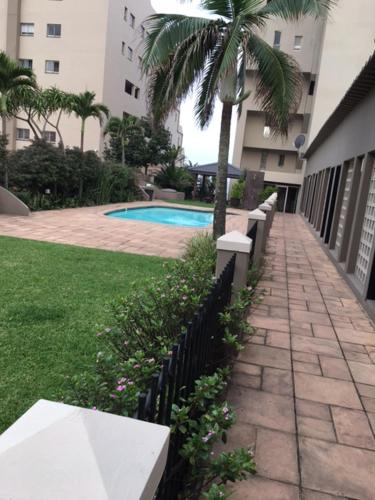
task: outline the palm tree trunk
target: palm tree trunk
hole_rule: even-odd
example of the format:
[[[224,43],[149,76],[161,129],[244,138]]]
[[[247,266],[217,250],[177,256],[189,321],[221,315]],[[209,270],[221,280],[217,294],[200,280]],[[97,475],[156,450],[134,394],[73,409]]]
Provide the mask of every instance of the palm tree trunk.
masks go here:
[[[221,125],[218,165],[218,169],[216,181],[216,187],[213,230],[214,237],[217,238],[225,234],[226,212],[227,186],[228,161],[229,155],[231,124],[233,104],[229,102],[224,102],[223,105]]]
[[[4,185],[5,189],[8,189],[9,185],[9,179],[8,166],[6,156],[4,159]],[[4,114],[2,117],[2,134],[7,140],[7,120]],[[6,149],[7,145],[5,145]]]
[[[82,153],[84,150],[84,145],[85,127],[85,121],[86,120],[82,119],[81,130],[81,141],[80,146]]]

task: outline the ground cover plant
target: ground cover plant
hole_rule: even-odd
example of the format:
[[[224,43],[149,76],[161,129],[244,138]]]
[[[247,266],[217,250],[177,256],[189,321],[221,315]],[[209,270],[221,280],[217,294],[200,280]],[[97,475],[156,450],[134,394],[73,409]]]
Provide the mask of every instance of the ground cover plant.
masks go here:
[[[183,260],[165,263],[165,272],[162,276],[150,279],[113,305],[112,321],[99,335],[100,349],[91,370],[72,377],[72,389],[63,400],[67,403],[131,417],[135,416],[138,406],[139,394],[147,392],[162,366],[171,355],[171,350],[194,317],[203,301],[209,295],[215,281],[214,270],[216,258],[215,243],[212,235],[199,235],[188,243]],[[235,414],[223,398],[230,374],[230,368],[237,352],[241,350],[244,336],[251,331],[242,317],[254,298],[254,287],[253,274],[249,275],[249,287],[243,290],[231,304],[227,306],[218,319],[222,326],[223,342],[209,368],[209,373],[196,380],[191,394],[182,388],[183,393],[174,406],[170,422],[173,442],[183,442],[176,460],[178,469],[183,472],[184,486],[181,498],[198,500],[202,491],[212,500],[227,497],[226,483],[244,479],[250,473],[255,473],[255,466],[250,450],[242,449],[211,455],[211,449],[215,443],[226,438],[226,433],[235,421]]]
[[[0,264],[1,268],[0,289],[0,409],[0,434],[40,398],[56,400],[61,398],[61,394],[67,392],[70,384],[66,377],[85,371],[90,367],[98,349],[97,335],[111,318],[110,304],[114,298],[125,297],[136,282],[141,284],[145,275],[157,277],[163,276],[165,259],[29,241],[13,238],[0,237]]]

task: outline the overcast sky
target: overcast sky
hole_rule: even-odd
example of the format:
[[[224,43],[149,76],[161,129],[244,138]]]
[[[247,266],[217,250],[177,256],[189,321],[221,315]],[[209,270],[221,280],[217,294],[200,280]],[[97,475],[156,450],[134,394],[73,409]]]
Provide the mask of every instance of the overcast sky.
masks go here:
[[[209,127],[203,131],[196,125],[193,112],[194,106],[194,94],[183,103],[181,110],[181,124],[184,130],[184,146],[186,158],[194,163],[198,163],[203,164],[217,161],[220,130],[221,110],[221,106],[220,102],[217,103],[212,121]],[[178,0],[152,0],[152,5],[157,12],[176,13],[183,13],[191,15],[202,15],[197,6],[200,0],[193,0],[184,4],[179,3]],[[237,114],[234,110],[233,116],[230,161],[232,160],[232,155]]]

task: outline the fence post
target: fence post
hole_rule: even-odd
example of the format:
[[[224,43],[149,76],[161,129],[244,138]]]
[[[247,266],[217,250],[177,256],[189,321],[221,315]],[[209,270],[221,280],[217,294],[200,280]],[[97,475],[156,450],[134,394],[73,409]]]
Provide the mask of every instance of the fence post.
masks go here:
[[[257,232],[254,251],[253,262],[256,267],[259,268],[261,262],[262,254],[262,249],[264,238],[266,218],[266,214],[262,210],[256,209],[249,212],[248,217],[248,221],[247,234],[251,230],[254,224],[257,224]]]
[[[272,223],[272,210],[273,210],[271,205],[267,203],[262,203],[264,204],[259,205],[259,209],[263,212],[265,213],[266,217],[264,233],[262,249],[263,253],[264,251],[265,253],[267,240],[269,235]]]
[[[236,253],[236,259],[233,283],[233,291],[237,292],[247,286],[247,282],[250,259],[250,255],[252,246],[252,240],[238,231],[234,231],[224,235],[217,240],[217,254],[216,275],[217,279],[221,274],[232,256]]]

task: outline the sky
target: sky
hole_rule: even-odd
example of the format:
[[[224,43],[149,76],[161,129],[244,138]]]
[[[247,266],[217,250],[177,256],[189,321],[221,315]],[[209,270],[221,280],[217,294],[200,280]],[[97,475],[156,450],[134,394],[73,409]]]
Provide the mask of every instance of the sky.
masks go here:
[[[184,133],[184,140],[183,145],[185,152],[186,159],[196,163],[203,164],[217,161],[220,131],[221,109],[221,103],[218,101],[215,107],[215,112],[209,127],[203,131],[196,125],[194,115],[194,93],[183,102],[181,109],[181,123]],[[198,6],[199,0],[188,1],[184,4],[179,3],[178,0],[152,0],[152,5],[157,12],[170,13],[184,13],[190,15],[201,15],[202,13]],[[235,110],[233,113],[231,143],[230,161],[232,160],[232,156],[237,117]]]

